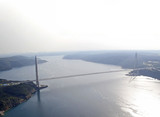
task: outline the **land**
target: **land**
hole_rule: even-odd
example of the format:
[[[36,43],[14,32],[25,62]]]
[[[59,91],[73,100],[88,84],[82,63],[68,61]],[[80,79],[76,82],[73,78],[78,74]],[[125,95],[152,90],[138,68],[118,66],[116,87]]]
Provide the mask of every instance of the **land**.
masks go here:
[[[135,51],[105,51],[101,52],[83,52],[67,55],[62,58],[66,59],[70,59],[71,60],[76,59],[83,60],[85,61],[98,63],[103,64],[107,64],[120,66],[125,69],[134,69],[135,65]],[[137,68],[145,68],[143,69],[139,69],[138,72],[138,75],[140,75],[152,77],[160,80],[160,51],[138,51],[137,58],[138,62],[137,64]],[[134,70],[129,73],[131,75],[136,72],[138,71],[135,70]]]
[[[4,114],[4,112],[20,104],[29,99],[32,95],[34,93],[38,90],[47,87],[46,85],[42,85],[39,89],[37,89],[37,86],[31,81],[23,82],[23,83],[19,81],[13,81],[4,79],[0,79],[0,116]],[[23,67],[24,66],[33,65],[35,64],[35,60],[34,57],[18,56],[14,56],[10,57],[0,58],[0,71],[4,71],[9,70],[13,68]],[[38,59],[38,63],[44,63],[48,61],[44,60]]]
[[[34,65],[35,64],[34,57],[19,56],[11,56],[13,57],[8,57],[0,58],[0,71],[4,71],[9,70],[13,68],[16,68],[30,65]],[[44,60],[38,59],[38,63],[44,63],[48,61]]]
[[[146,69],[136,70],[132,70],[131,73],[130,71],[128,75],[133,76],[131,75],[136,73],[137,76],[141,76],[139,75],[151,77],[156,79],[160,80],[160,71],[156,69],[152,68],[150,69]]]
[[[19,81],[9,81],[4,79],[0,79],[0,84],[13,84],[11,85],[1,85],[0,88],[0,115],[1,117],[4,113],[6,111],[26,101],[32,96],[32,94],[36,92],[37,90],[37,89],[36,85],[32,82],[23,83],[19,83]]]

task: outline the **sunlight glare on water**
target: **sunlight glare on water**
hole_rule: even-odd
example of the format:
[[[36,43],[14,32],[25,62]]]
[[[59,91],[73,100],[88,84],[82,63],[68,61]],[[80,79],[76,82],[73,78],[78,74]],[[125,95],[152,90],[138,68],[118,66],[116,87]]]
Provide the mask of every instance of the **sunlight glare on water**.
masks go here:
[[[149,81],[149,78],[144,76],[139,76],[135,81],[128,85],[132,85],[132,90],[128,91],[128,94],[130,95],[124,95],[129,97],[123,100],[126,100],[120,105],[122,105],[121,109],[129,113],[134,117],[160,117],[160,97],[159,93],[155,93],[156,85],[159,85],[158,80],[157,83],[149,83],[152,82],[156,82],[156,80],[150,79]]]

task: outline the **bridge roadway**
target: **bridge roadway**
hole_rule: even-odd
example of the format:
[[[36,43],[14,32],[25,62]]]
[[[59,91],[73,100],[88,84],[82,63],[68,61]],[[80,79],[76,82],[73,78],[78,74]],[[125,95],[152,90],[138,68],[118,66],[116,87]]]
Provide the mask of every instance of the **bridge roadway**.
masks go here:
[[[130,71],[133,69],[120,69],[118,70],[113,70],[107,71],[95,72],[89,73],[77,74],[69,75],[59,76],[48,78],[39,79],[39,81],[51,80],[58,79],[63,79],[77,77],[86,76],[91,75],[95,75],[102,74],[111,73],[125,71]],[[16,84],[13,85],[16,85],[20,83],[24,83],[31,82],[31,81],[35,82],[37,80],[28,80],[24,81],[20,81]],[[148,67],[146,68],[139,68],[135,70],[149,69],[154,69],[152,67]],[[135,79],[136,76],[135,75],[133,79],[132,77],[131,80]],[[160,71],[159,69],[158,71]]]
[[[120,69],[122,70],[113,70],[109,71],[97,72],[88,73],[80,74],[69,75],[61,76],[54,77],[48,78],[39,79],[39,81],[49,80],[56,79],[62,79],[67,78],[78,77],[83,76],[94,75],[103,74],[116,72],[127,71],[124,69]],[[34,79],[33,81],[35,81]]]
[[[124,71],[128,71],[131,69],[121,69],[119,70],[113,70],[107,71],[97,72],[87,73],[81,74],[67,75],[54,77],[48,78],[39,79],[39,81],[52,80],[57,79],[61,79],[70,78],[83,76],[94,75],[103,74],[108,73],[119,72]],[[27,80],[25,81],[20,81],[21,83],[25,83],[33,81],[34,82],[37,80]]]
[[[120,69],[118,70],[112,70],[108,71],[94,72],[90,73],[78,74],[70,75],[60,76],[48,78],[39,79],[39,81],[49,80],[58,79],[70,78],[75,77],[86,76],[90,75],[94,75],[103,74],[117,72],[126,71],[130,71],[133,69]],[[148,68],[139,68],[134,70],[150,69],[152,68],[150,67],[146,67]],[[33,80],[31,81],[35,81],[37,80]]]
[[[89,73],[77,74],[69,75],[59,76],[48,78],[44,78],[38,80],[40,81],[50,80],[59,79],[63,79],[68,78],[79,77],[84,76],[95,75],[102,74],[111,73],[125,71],[130,71],[133,69],[121,69],[117,70],[112,70],[108,71],[94,72]],[[20,81],[19,83],[24,83],[31,82],[31,81],[35,82],[37,80],[28,80],[24,81]],[[154,69],[152,67],[148,67],[146,68],[139,68],[134,70],[150,69]],[[136,75],[135,77],[133,73],[133,77],[135,78],[131,78],[131,80],[135,79]],[[158,71],[160,71],[159,69]]]
[[[60,76],[48,78],[39,79],[39,81],[51,80],[55,79],[59,79],[70,78],[83,76],[94,75],[102,74],[109,73],[118,72],[125,71],[128,69],[122,69],[118,70],[114,70],[99,72],[94,72],[90,73],[78,74],[70,75]],[[20,81],[16,83],[12,84],[14,83],[0,84],[0,86],[10,86],[17,85],[21,83],[33,82],[31,81],[35,82],[37,80],[28,80],[24,81]]]

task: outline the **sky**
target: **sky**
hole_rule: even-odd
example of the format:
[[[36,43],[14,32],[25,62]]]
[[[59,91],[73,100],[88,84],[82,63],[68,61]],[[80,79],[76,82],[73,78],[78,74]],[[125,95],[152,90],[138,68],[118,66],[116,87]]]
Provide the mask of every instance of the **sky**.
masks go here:
[[[160,17],[159,13],[160,9],[160,0],[0,0],[0,54],[13,53],[41,52],[71,51],[88,50],[153,50],[160,50]]]

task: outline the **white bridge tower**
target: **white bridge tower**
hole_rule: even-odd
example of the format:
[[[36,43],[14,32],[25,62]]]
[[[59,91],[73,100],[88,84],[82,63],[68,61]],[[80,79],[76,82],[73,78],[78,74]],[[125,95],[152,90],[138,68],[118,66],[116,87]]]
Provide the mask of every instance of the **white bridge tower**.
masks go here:
[[[38,90],[39,88],[39,84],[38,71],[38,63],[36,55],[35,57],[35,65],[36,77],[36,83]]]

